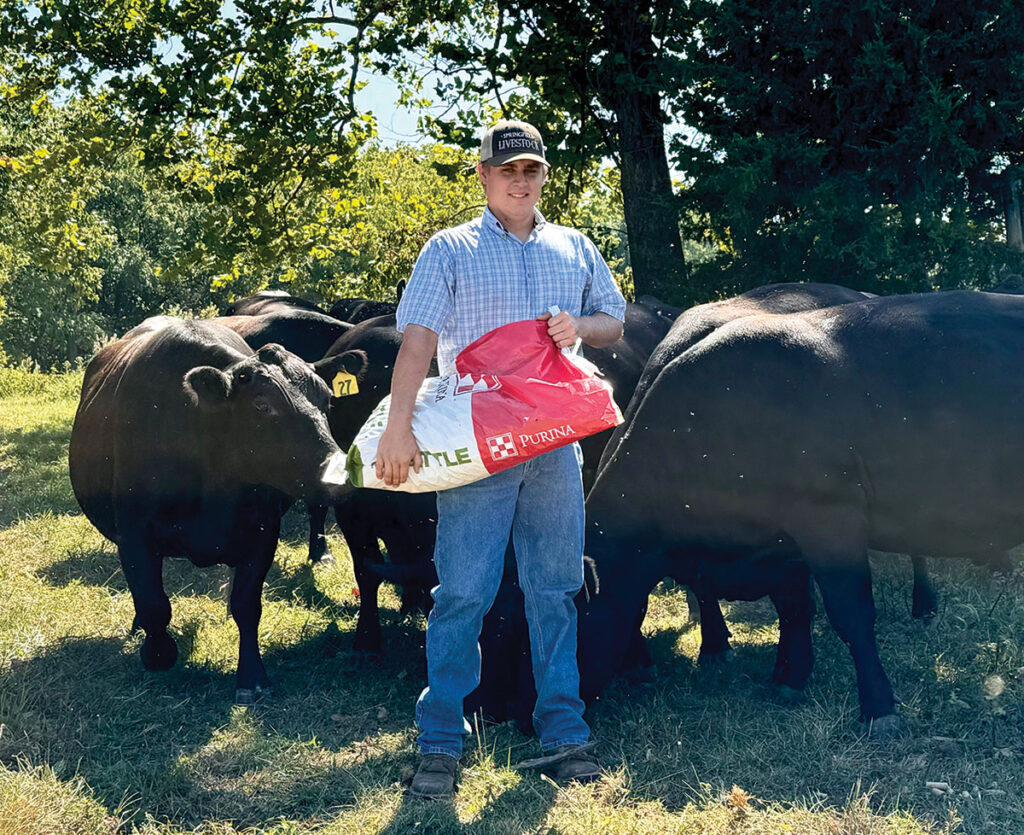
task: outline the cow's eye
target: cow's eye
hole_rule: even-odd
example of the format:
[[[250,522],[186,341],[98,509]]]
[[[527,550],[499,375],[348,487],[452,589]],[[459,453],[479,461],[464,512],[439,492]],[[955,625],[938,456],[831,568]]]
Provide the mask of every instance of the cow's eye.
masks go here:
[[[252,380],[252,375],[250,371],[246,370],[243,370],[238,373],[236,378],[236,382],[244,385],[250,383]]]

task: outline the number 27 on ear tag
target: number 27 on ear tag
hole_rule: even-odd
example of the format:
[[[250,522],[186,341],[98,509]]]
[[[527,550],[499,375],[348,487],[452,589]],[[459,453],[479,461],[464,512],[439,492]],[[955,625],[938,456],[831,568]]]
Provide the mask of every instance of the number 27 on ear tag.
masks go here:
[[[359,390],[356,378],[353,374],[343,371],[338,371],[332,381],[333,395],[336,397],[343,397],[357,394]]]

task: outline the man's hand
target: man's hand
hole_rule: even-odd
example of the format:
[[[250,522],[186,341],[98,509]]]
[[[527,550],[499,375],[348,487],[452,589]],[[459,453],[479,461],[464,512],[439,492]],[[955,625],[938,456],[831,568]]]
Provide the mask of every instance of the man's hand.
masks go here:
[[[417,474],[422,464],[422,456],[411,429],[397,429],[389,425],[382,434],[378,444],[375,470],[377,478],[382,478],[388,486],[396,487],[407,481],[410,465]]]
[[[577,339],[583,339],[580,329],[583,323],[580,318],[574,317],[566,311],[561,311],[553,317],[548,311],[537,318],[548,323],[548,334],[559,349],[575,346]]]
[[[558,348],[572,347],[578,338],[591,347],[602,348],[611,345],[621,338],[623,333],[623,322],[610,315],[600,312],[585,316],[574,317],[565,310],[552,317],[550,313],[545,313],[537,318],[548,323],[548,333]]]

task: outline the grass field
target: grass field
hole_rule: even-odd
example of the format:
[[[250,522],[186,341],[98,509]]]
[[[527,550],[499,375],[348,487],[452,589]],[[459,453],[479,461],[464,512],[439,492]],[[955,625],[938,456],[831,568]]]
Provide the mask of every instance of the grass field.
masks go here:
[[[144,672],[130,628],[134,611],[114,550],[79,512],[67,476],[67,447],[80,376],[39,377],[0,368],[0,835],[55,833],[521,833],[947,833],[1024,833],[1024,618],[1020,574],[1007,581],[969,563],[937,563],[934,571],[941,596],[940,615],[929,629],[911,621],[909,561],[886,554],[875,558],[879,645],[912,732],[895,743],[876,745],[859,734],[852,662],[822,616],[815,628],[816,668],[803,704],[775,704],[766,685],[778,631],[767,603],[727,605],[736,658],[720,669],[697,669],[699,630],[687,617],[683,591],[666,585],[654,594],[645,628],[661,673],[658,684],[638,691],[619,683],[588,713],[607,775],[597,784],[561,790],[534,774],[520,775],[508,765],[539,754],[537,742],[506,726],[483,728],[469,741],[455,803],[426,803],[404,799],[399,781],[415,764],[412,704],[424,681],[421,619],[399,617],[397,596],[384,593],[385,656],[379,668],[359,669],[349,654],[358,603],[344,542],[332,533],[336,564],[312,570],[304,563],[304,517],[292,510],[266,587],[260,646],[276,688],[273,700],[250,711],[231,706],[238,633],[225,612],[227,569],[197,570],[184,560],[168,561],[164,571],[180,653],[177,667],[162,675]],[[926,782],[946,783],[950,790],[931,790]]]

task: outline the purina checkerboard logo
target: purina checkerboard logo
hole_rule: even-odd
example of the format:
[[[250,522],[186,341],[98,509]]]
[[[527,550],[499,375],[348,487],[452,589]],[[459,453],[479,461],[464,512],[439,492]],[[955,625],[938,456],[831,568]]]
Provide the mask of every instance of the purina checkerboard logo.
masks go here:
[[[509,458],[516,457],[520,454],[515,445],[511,433],[503,433],[505,434],[487,437],[486,441],[493,461],[500,461]]]
[[[454,392],[454,396],[492,391],[498,391],[501,387],[501,381],[496,375],[476,375],[468,374],[459,377],[457,385]]]

